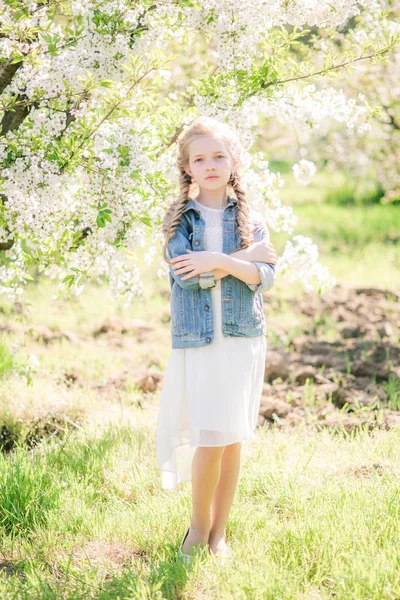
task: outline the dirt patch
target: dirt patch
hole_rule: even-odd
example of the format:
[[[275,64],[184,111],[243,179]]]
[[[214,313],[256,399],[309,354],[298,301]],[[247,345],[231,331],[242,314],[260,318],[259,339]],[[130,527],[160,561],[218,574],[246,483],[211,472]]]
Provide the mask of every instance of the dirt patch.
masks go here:
[[[58,414],[55,412],[47,412],[30,420],[26,420],[22,424],[21,419],[15,422],[3,423],[0,429],[0,452],[6,453],[10,452],[20,443],[26,444],[28,448],[32,448],[38,444],[43,440],[53,437],[62,438],[72,429],[79,429],[81,425],[77,420],[73,420],[64,414]]]
[[[143,550],[134,546],[129,543],[123,543],[116,541],[91,540],[86,542],[83,546],[74,546],[71,552],[71,562],[76,566],[80,566],[84,563],[96,568],[98,570],[104,569],[107,571],[110,566],[122,568],[128,566],[134,562],[139,558],[143,558]]]
[[[150,392],[154,392],[161,387],[164,373],[163,371],[154,366],[147,368],[143,366],[134,371],[130,370],[125,370],[120,372],[101,381],[92,381],[82,378],[77,371],[73,370],[64,371],[63,374],[59,377],[59,381],[70,387],[75,385],[83,388],[96,390],[99,395],[104,398],[113,398],[118,390],[130,390],[132,386],[144,393]]]
[[[362,465],[355,467],[351,469],[352,474],[357,478],[361,479],[365,479],[372,478],[376,475],[383,476],[386,471],[385,467],[378,463],[374,463],[371,465]]]
[[[121,335],[129,334],[134,335],[139,343],[145,342],[149,340],[151,335],[154,330],[154,327],[144,320],[136,319],[128,321],[124,321],[117,317],[114,316],[107,319],[98,328],[94,330],[93,335],[96,338],[102,335],[107,335],[109,338],[118,340]]]
[[[32,325],[26,325],[10,323],[2,323],[0,326],[0,332],[22,335],[26,334],[36,341],[47,345],[53,342],[65,339],[69,342],[77,344],[81,341],[79,337],[70,331],[59,331],[42,324]]]
[[[305,317],[306,325],[303,334],[291,340],[284,349],[276,343],[268,343],[265,373],[265,380],[260,407],[259,424],[277,423],[281,426],[313,425],[317,427],[344,428],[347,432],[361,426],[370,429],[379,426],[388,429],[400,426],[400,309],[400,292],[375,288],[360,288],[352,289],[336,286],[330,293],[320,297],[308,294],[299,301],[294,299],[287,301],[294,311]],[[272,312],[280,307],[279,299],[270,302]],[[273,332],[278,340],[280,334],[270,324],[269,333]]]

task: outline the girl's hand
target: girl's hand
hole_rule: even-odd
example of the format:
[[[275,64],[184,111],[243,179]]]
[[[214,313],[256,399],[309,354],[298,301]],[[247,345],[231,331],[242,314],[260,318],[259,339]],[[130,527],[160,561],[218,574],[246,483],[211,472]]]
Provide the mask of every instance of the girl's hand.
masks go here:
[[[263,262],[268,263],[275,265],[277,262],[277,257],[276,252],[274,246],[272,242],[258,241],[260,242],[255,242],[244,251],[246,254],[246,260]]]
[[[172,263],[174,272],[179,275],[186,273],[189,273],[181,278],[183,281],[199,274],[211,271],[217,268],[219,263],[218,258],[220,253],[209,251],[195,251],[188,249],[188,254],[185,254],[174,257],[170,262]]]

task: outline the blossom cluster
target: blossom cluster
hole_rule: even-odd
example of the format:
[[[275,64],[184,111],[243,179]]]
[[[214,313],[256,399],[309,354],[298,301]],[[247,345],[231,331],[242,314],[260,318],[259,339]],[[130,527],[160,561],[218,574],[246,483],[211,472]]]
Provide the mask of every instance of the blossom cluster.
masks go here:
[[[320,132],[310,130],[307,136],[302,138],[303,145],[310,149],[315,160],[322,156],[326,161],[329,169],[345,169],[356,185],[368,181],[378,183],[383,191],[383,202],[399,201],[400,195],[400,117],[400,87],[398,83],[398,75],[400,68],[400,48],[395,48],[389,61],[380,61],[373,65],[360,67],[356,77],[342,76],[340,84],[347,93],[371,105],[380,107],[379,111],[369,122],[367,128],[363,130],[362,135],[354,135],[354,131],[346,128],[332,129],[325,124]]]
[[[327,268],[318,261],[319,255],[317,246],[311,239],[301,235],[295,235],[292,240],[287,241],[282,254],[278,259],[276,267],[277,272],[286,277],[290,283],[300,280],[307,290],[313,290],[317,287],[318,291],[321,293],[335,285],[336,281],[329,273]]]
[[[200,29],[217,40],[217,48],[216,52],[218,65],[221,71],[229,71],[233,69],[250,69],[255,54],[260,44],[268,38],[268,33],[272,28],[288,25],[303,27],[320,27],[333,28],[344,26],[350,18],[357,16],[365,8],[377,14],[384,8],[386,3],[375,0],[343,0],[333,3],[329,0],[296,0],[289,2],[285,0],[246,0],[199,0],[201,10],[196,6],[183,8],[184,24],[189,28]],[[160,2],[166,15],[171,16],[176,9],[173,0],[167,2]]]
[[[56,4],[0,0],[0,53],[6,64],[21,61],[0,95],[0,110],[9,114],[22,103],[29,109],[22,123],[0,132],[0,192],[6,198],[0,213],[0,241],[15,240],[0,271],[0,292],[18,296],[27,277],[28,254],[21,251],[21,241],[26,243],[32,255],[28,259],[46,266],[45,274],[58,279],[61,287],[67,280],[77,294],[82,292],[86,277],[107,278],[111,292],[129,301],[144,295],[134,253],[146,246],[145,263],[153,262],[162,235],[158,228],[168,201],[176,195],[176,146],[169,141],[198,114],[211,114],[227,121],[236,129],[247,152],[242,180],[253,206],[261,212],[272,229],[291,233],[297,220],[291,207],[281,205],[278,192],[283,183],[278,174],[272,174],[263,156],[253,155],[253,146],[259,143],[260,119],[273,118],[282,123],[295,122],[299,127],[316,128],[329,117],[360,133],[368,128],[368,110],[340,90],[318,88],[314,85],[280,85],[246,95],[237,83],[244,73],[251,74],[260,50],[271,53],[277,43],[271,31],[285,25],[340,27],[350,18],[373,9],[375,17],[385,6],[384,0],[339,0],[334,5],[328,0],[265,1],[205,0],[184,4],[178,12],[175,0],[131,2],[127,0],[71,0],[65,7],[64,21],[58,18]],[[187,77],[180,82],[171,77],[173,57],[168,54],[185,37],[186,43],[194,43],[198,33],[213,39],[206,56],[225,77],[218,94],[211,76],[186,87]],[[325,56],[322,46],[316,52],[318,62]],[[22,8],[19,18],[14,17],[20,3]],[[315,273],[324,279],[325,275],[314,266]],[[187,88],[194,92],[189,104]],[[359,34],[354,43],[365,43]],[[152,243],[147,248],[149,231]]]
[[[315,164],[311,161],[305,159],[301,159],[298,163],[294,164],[292,168],[294,175],[297,181],[303,185],[308,185],[312,177],[316,172],[316,168]]]
[[[264,157],[261,151],[253,156],[252,164],[246,170],[241,179],[246,190],[248,190],[247,196],[249,203],[262,217],[268,224],[271,229],[277,232],[283,231],[291,235],[297,222],[297,217],[294,213],[292,207],[283,205],[279,197],[279,189],[283,187],[284,183],[279,173],[272,173],[269,168],[269,163]]]

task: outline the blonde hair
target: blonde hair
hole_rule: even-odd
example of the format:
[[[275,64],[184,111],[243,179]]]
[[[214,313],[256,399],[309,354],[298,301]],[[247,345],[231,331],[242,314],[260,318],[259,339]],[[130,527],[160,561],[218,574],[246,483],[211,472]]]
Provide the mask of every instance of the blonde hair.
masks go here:
[[[236,217],[240,239],[242,247],[247,247],[253,243],[253,232],[249,222],[250,208],[245,196],[245,192],[241,186],[238,169],[241,165],[241,155],[243,148],[235,131],[226,124],[208,116],[202,116],[195,119],[188,127],[179,140],[179,149],[176,164],[179,171],[179,183],[180,191],[179,198],[170,204],[163,221],[163,232],[165,239],[163,247],[163,256],[166,262],[170,262],[166,253],[168,242],[174,236],[184,209],[190,199],[189,195],[192,182],[191,176],[185,171],[184,167],[189,164],[189,145],[196,138],[207,135],[217,135],[224,143],[232,159],[232,172],[226,187],[231,187],[235,194],[237,202]]]

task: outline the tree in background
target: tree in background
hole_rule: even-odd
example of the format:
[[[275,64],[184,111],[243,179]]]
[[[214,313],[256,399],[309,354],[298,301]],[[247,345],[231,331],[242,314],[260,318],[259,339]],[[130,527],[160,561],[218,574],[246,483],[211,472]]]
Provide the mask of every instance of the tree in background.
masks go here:
[[[134,261],[136,248],[146,246],[146,234],[151,231],[153,243],[146,250],[146,261],[152,262],[162,240],[161,221],[167,206],[176,193],[175,143],[184,127],[200,113],[228,120],[237,130],[246,150],[246,169],[242,180],[252,206],[261,212],[271,229],[292,234],[297,220],[291,207],[280,204],[279,189],[283,183],[279,174],[271,173],[262,148],[265,119],[272,117],[281,122],[295,120],[298,125],[322,123],[327,116],[346,124],[354,136],[363,135],[376,112],[364,99],[348,97],[327,83],[342,70],[386,60],[400,38],[394,15],[384,1],[307,1],[169,0],[159,1],[45,0],[39,1],[1,0],[0,5],[0,195],[0,247],[5,258],[0,270],[0,290],[12,299],[23,294],[23,284],[32,278],[30,266],[81,293],[86,279],[107,280],[112,293],[128,302],[144,295],[139,270]],[[308,288],[317,285],[321,291],[334,282],[327,271],[318,261],[318,249],[309,238],[295,236],[288,241],[277,266],[280,273],[291,281],[300,277]],[[296,176],[305,184],[313,172],[312,164],[298,163]],[[160,263],[159,276],[168,274],[164,264]]]
[[[400,51],[397,46],[391,53],[390,61],[360,66],[355,75],[342,78],[339,82],[346,95],[359,98],[379,108],[376,112],[363,136],[354,135],[353,131],[346,128],[329,128],[326,122],[321,130],[310,129],[307,136],[301,141],[307,149],[307,154],[317,160],[325,160],[330,170],[341,169],[348,175],[347,192],[343,200],[353,202],[372,201],[378,201],[382,204],[400,202],[400,87],[398,83],[398,74],[400,70]]]
[[[330,171],[339,170],[346,174],[347,181],[337,201],[352,202],[379,201],[383,204],[400,201],[400,90],[397,79],[400,66],[400,47],[394,46],[388,54],[388,61],[360,61],[356,69],[349,72],[344,68],[336,76],[335,87],[343,91],[343,98],[352,98],[369,106],[374,106],[373,116],[355,130],[355,122],[349,121],[340,126],[327,114],[321,119],[314,105],[306,118],[299,119],[296,110],[286,113],[279,122],[268,120],[268,133],[274,141],[275,156],[298,163],[294,165],[294,173],[299,182],[307,184],[315,171],[315,163],[326,166]],[[336,48],[346,43],[346,36],[362,41],[375,39],[378,34],[376,22],[371,14],[365,13],[357,19],[359,26],[363,20],[362,27],[354,28],[354,19],[349,19],[342,30],[338,30],[328,37],[320,37],[314,45],[334,53]],[[389,3],[391,17],[399,18],[400,14],[400,2],[396,0]],[[393,20],[390,24],[393,33],[399,30],[399,24]]]

